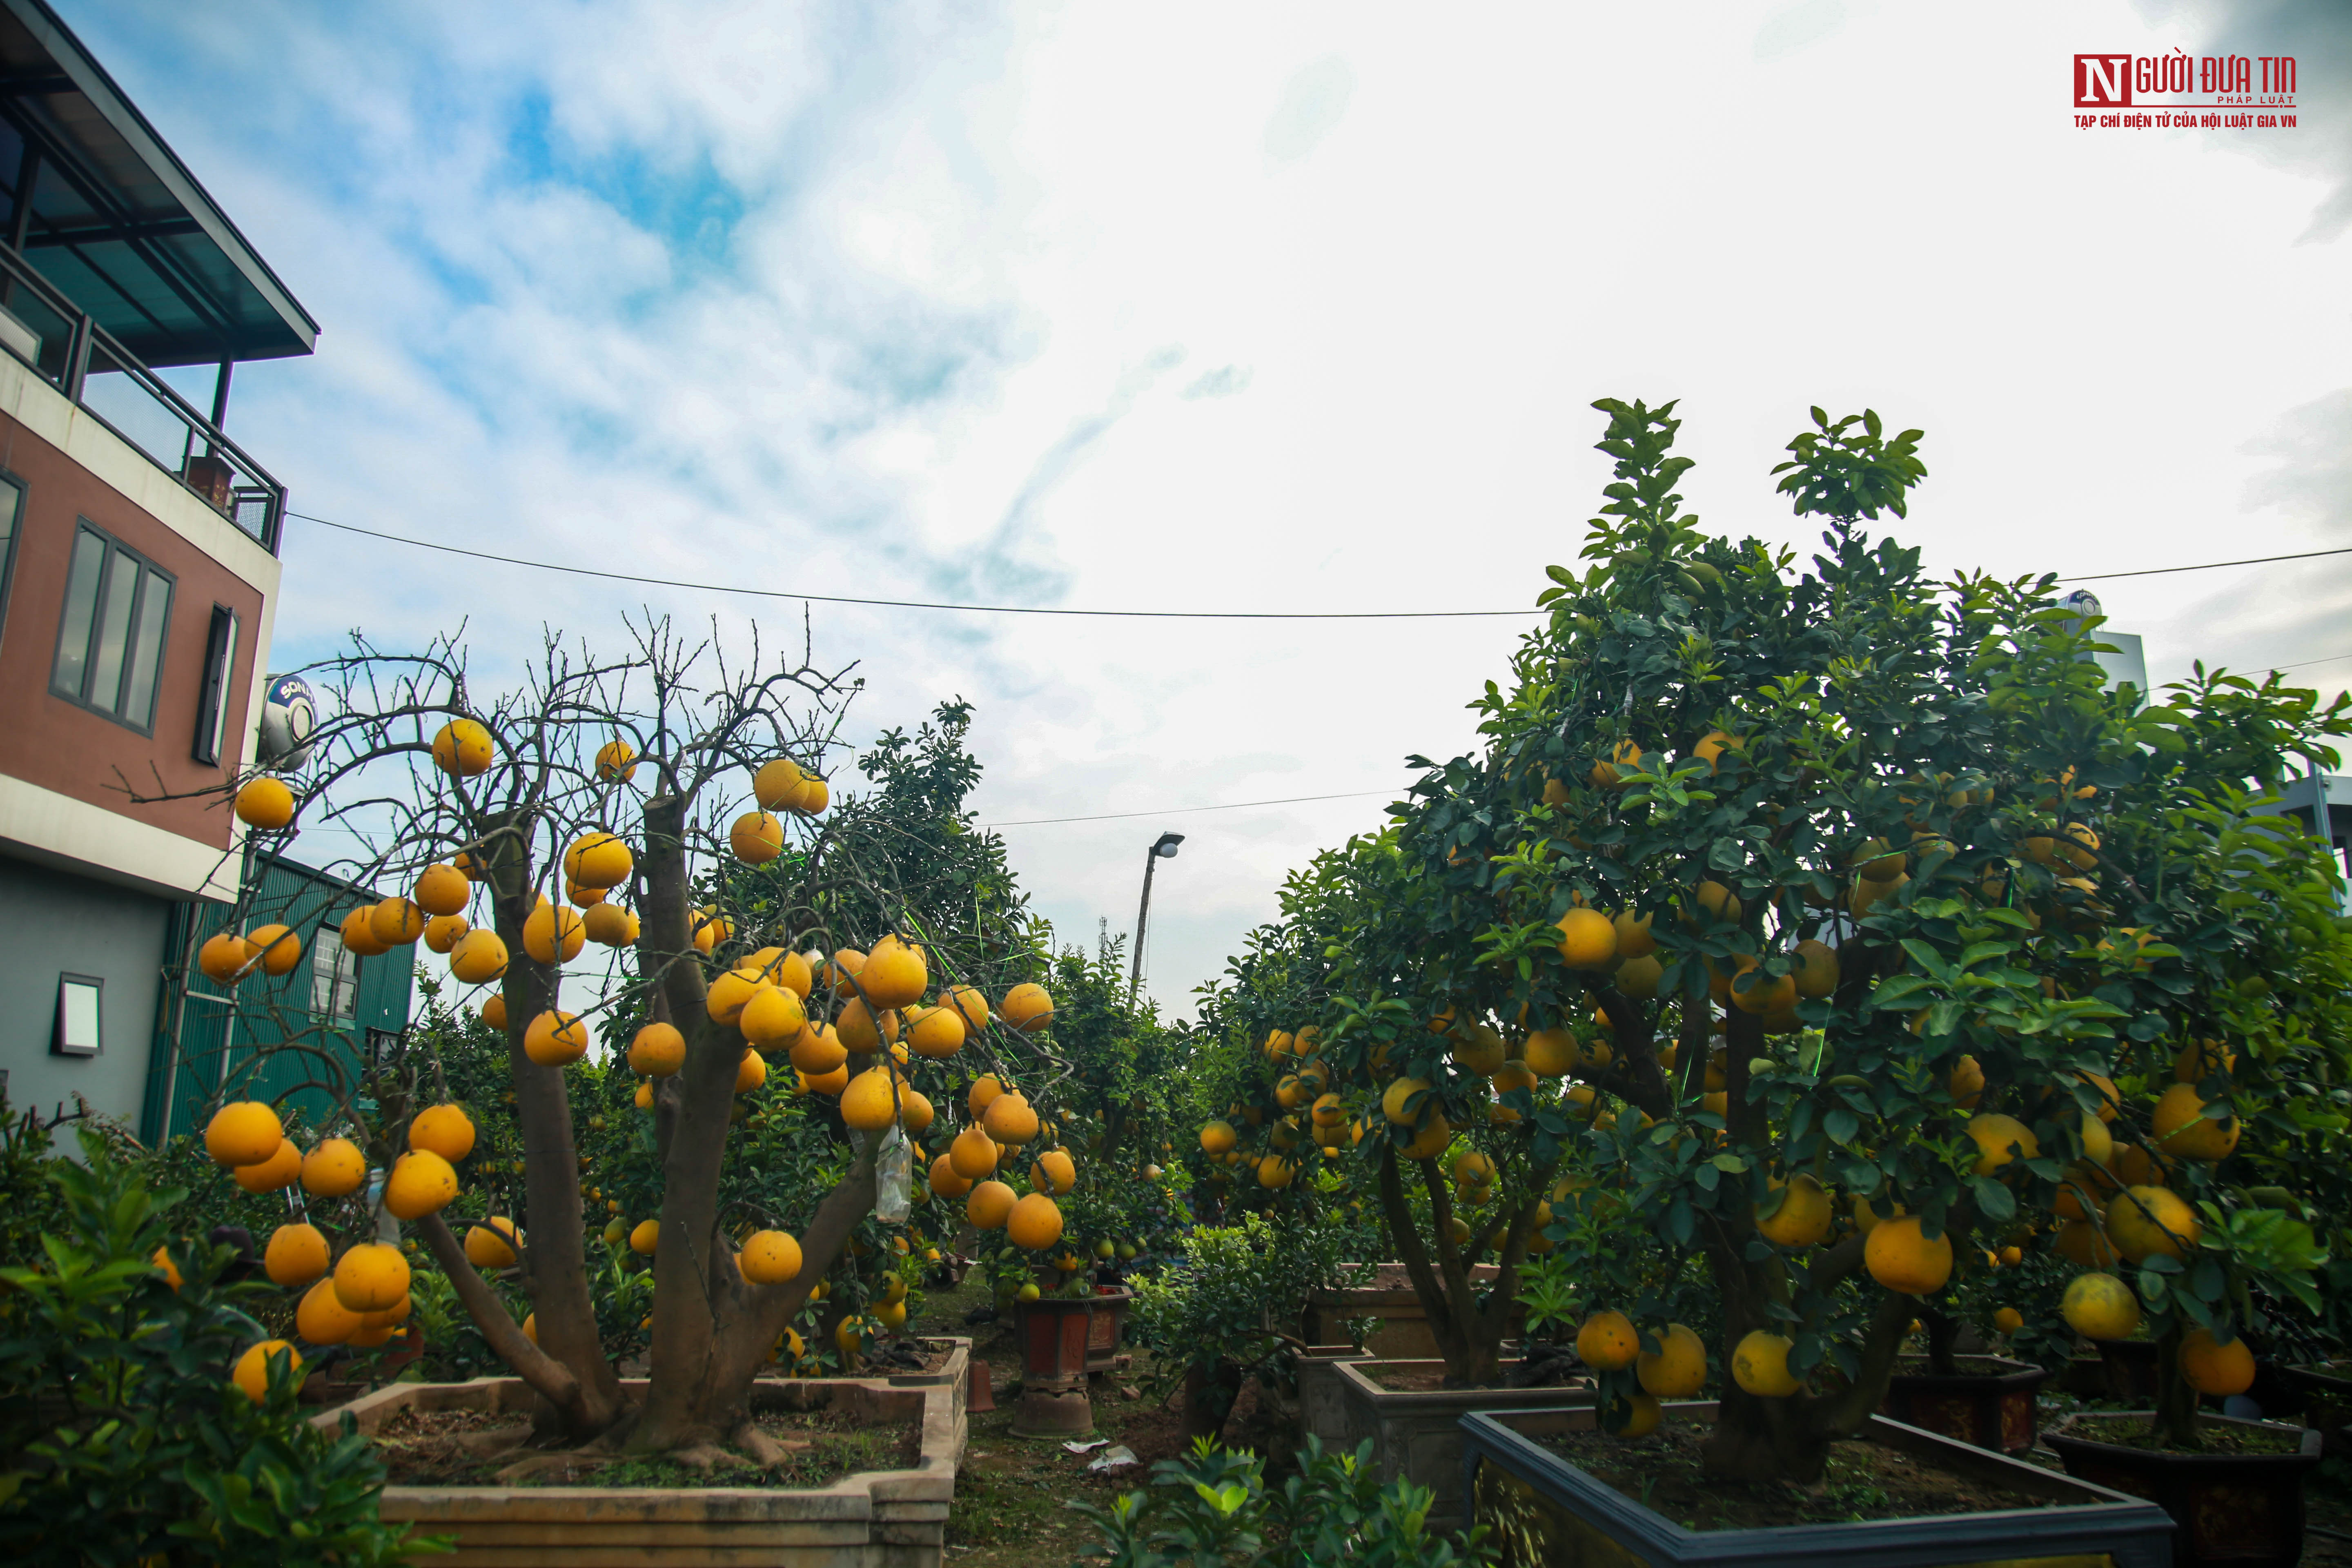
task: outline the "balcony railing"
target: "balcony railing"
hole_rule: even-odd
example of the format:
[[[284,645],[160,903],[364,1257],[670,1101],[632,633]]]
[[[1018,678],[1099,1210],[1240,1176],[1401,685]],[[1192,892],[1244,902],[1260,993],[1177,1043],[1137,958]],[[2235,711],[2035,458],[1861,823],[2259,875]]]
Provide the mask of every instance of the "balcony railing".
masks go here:
[[[6,244],[0,242],[0,345],[274,554],[278,548],[285,505],[285,489],[180,395],[141,363]]]

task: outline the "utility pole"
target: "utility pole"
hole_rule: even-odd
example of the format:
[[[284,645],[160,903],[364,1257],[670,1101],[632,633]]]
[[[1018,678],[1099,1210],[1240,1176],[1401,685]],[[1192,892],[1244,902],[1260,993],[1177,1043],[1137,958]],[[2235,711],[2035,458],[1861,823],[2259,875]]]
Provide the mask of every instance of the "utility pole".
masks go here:
[[[1158,858],[1174,858],[1185,836],[1171,832],[1163,832],[1147,852],[1147,863],[1139,913],[1131,973],[1129,1002],[1132,1006],[1139,992],[1144,948],[1144,940],[1153,874]]]

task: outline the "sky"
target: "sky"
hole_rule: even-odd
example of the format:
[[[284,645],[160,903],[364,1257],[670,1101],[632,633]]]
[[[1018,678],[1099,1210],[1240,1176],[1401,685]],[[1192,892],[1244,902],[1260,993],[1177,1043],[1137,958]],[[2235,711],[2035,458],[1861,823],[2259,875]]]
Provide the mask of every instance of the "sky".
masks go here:
[[[1227,611],[1523,610],[1578,547],[1607,473],[1595,397],[1680,398],[1688,504],[1707,529],[1809,547],[1768,473],[1813,404],[1924,428],[1928,479],[1897,532],[1939,571],[2116,573],[2352,543],[2352,11],[2330,0],[1926,6],[1877,0],[1475,6],[689,4],[689,0],[516,0],[509,5],[52,0],[324,329],[315,357],[240,368],[227,427],[310,514],[401,536],[643,574],[782,591],[1029,606]],[[1108,619],[814,605],[816,653],[866,676],[851,732],[912,724],[943,699],[975,702],[980,816],[1003,828],[1015,871],[1067,941],[1132,929],[1144,851],[1164,827],[1188,836],[1155,879],[1146,987],[1179,1016],[1315,851],[1377,826],[1412,755],[1468,750],[1473,699],[1533,616],[1341,621]],[[398,648],[465,623],[478,679],[516,673],[547,626],[598,639],[646,606],[730,639],[797,635],[803,605],[473,563],[291,521],[272,668],[329,655],[352,627]],[[2160,682],[2206,664],[2284,666],[2329,693],[2352,678],[2352,556],[2091,584]],[[2074,127],[2074,53],[2295,55],[2301,121],[2294,129],[2179,132]]]

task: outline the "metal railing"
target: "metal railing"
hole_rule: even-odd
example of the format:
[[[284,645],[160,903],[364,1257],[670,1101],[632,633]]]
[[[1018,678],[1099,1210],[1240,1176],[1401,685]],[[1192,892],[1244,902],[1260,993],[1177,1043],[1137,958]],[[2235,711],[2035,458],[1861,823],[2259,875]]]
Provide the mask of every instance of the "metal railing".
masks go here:
[[[192,405],[137,359],[6,244],[0,242],[0,345],[275,555],[285,511],[285,489]]]

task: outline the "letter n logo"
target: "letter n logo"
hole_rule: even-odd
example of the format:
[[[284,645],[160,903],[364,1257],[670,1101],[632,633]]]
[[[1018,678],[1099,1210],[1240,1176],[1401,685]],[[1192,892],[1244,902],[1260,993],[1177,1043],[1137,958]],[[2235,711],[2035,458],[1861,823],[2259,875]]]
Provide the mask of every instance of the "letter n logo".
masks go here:
[[[2074,55],[2074,108],[2129,107],[2133,104],[2131,79],[2131,56],[2127,54],[2110,55]]]

